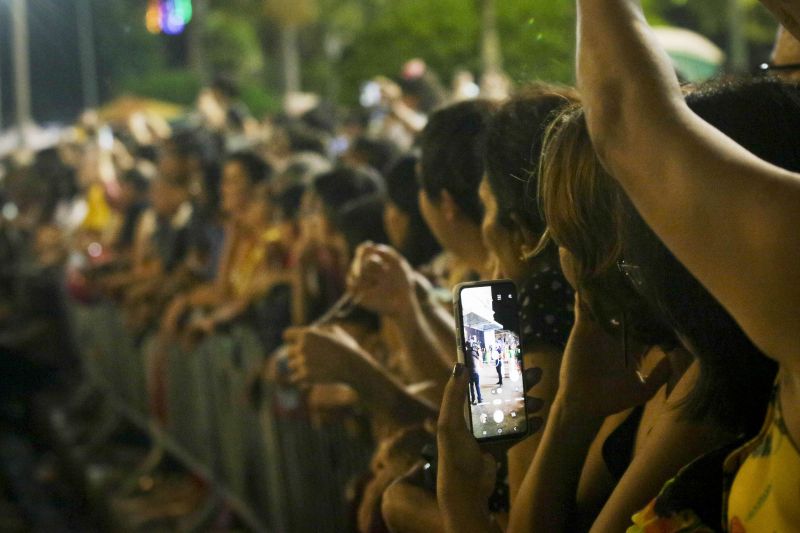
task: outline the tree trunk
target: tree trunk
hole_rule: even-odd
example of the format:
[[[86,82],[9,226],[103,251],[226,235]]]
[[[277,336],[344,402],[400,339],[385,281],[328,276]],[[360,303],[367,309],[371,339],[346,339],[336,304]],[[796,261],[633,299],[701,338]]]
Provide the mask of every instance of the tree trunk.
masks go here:
[[[27,128],[32,125],[29,45],[27,10],[27,0],[13,0],[11,7],[12,12],[13,44],[15,84],[15,96],[16,118],[19,140],[21,147],[27,146]]]
[[[301,90],[300,52],[299,50],[298,29],[296,25],[292,24],[281,25],[281,52],[283,71],[284,93],[297,92]]]
[[[735,73],[747,73],[749,58],[747,41],[744,28],[745,22],[743,7],[740,0],[727,0],[728,28],[728,61],[729,69]]]
[[[494,0],[480,0],[481,30],[481,53],[482,65],[484,72],[502,72],[502,57],[501,46],[497,24],[496,4]]]
[[[204,44],[204,39],[206,18],[208,11],[208,0],[195,0],[192,15],[192,20],[188,27],[188,53],[189,65],[203,85],[209,81],[209,76],[205,59]]]

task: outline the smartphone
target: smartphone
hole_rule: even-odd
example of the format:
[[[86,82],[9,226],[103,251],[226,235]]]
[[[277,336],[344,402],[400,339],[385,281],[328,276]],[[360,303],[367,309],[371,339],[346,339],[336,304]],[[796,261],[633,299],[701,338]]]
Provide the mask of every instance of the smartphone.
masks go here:
[[[523,379],[523,347],[521,343],[518,294],[515,283],[509,280],[490,281],[460,284],[454,288],[454,313],[457,324],[458,360],[465,364],[469,377],[469,395],[466,402],[465,409],[472,434],[479,442],[523,438],[528,432]]]

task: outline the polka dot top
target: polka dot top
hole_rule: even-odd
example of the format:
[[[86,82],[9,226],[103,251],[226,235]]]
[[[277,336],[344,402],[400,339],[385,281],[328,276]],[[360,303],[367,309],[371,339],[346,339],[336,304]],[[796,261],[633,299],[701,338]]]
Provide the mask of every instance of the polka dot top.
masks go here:
[[[531,276],[522,285],[520,291],[521,313],[521,327],[524,346],[530,346],[537,343],[545,343],[562,348],[566,345],[574,320],[574,292],[559,269],[546,265],[542,270]]]

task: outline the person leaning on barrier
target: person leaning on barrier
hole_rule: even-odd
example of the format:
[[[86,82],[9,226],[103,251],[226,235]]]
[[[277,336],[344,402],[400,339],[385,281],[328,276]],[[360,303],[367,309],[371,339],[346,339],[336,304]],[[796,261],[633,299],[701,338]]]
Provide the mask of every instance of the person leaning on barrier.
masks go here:
[[[688,461],[719,446],[735,444],[736,434],[755,435],[768,401],[774,369],[747,339],[733,320],[703,287],[675,260],[641,220],[594,154],[580,110],[573,110],[556,120],[545,150],[541,194],[550,236],[572,253],[562,253],[562,264],[579,282],[582,306],[567,349],[558,396],[555,422],[549,423],[536,457],[512,510],[511,531],[562,530],[586,501],[565,491],[585,489],[586,450],[591,442],[580,435],[599,435],[593,419],[621,410],[626,399],[647,399],[664,377],[663,363],[634,377],[633,366],[625,364],[608,336],[609,294],[591,288],[587,274],[600,267],[623,273],[634,291],[621,301],[627,306],[639,300],[648,305],[621,316],[632,339],[642,335],[641,318],[647,310],[672,328],[678,338],[698,361],[686,373],[695,380],[678,380],[667,400],[674,408],[665,410],[646,435],[637,438],[633,459],[597,518],[589,523],[595,531],[617,531],[630,524],[630,515]],[[762,157],[793,169],[800,167],[796,151],[768,141],[774,124],[792,125],[800,115],[797,88],[768,80],[755,83],[703,87],[687,98],[690,108]],[[709,502],[721,501],[712,491],[721,486],[709,472],[721,472],[719,456],[716,470],[701,470],[705,489],[696,490],[698,480],[687,479],[683,470],[656,501],[634,519],[643,532],[658,523],[666,527],[680,514],[680,524],[719,523]],[[450,470],[440,484],[451,526],[470,518],[454,511],[465,504],[446,489],[465,475],[477,476],[475,470]],[[462,441],[462,429],[439,438],[451,446]],[[604,389],[617,392],[602,403]],[[705,464],[719,454],[715,452],[701,457]],[[676,504],[680,513],[668,516]],[[455,452],[440,451],[444,457]]]
[[[544,131],[554,112],[576,100],[576,92],[571,88],[542,84],[530,84],[498,109],[488,127],[485,158],[485,175],[480,183],[479,196],[483,208],[482,239],[494,262],[493,278],[510,278],[520,286],[521,321],[525,352],[525,368],[538,368],[542,376],[536,387],[537,402],[542,406],[536,413],[539,425],[544,422],[557,386],[561,352],[572,324],[573,293],[560,270],[554,248],[531,258],[544,227],[543,218],[534,199],[538,178],[539,157]],[[387,490],[383,503],[384,516],[393,531],[413,531],[428,527],[433,530],[441,530],[441,518],[435,499],[415,482],[417,472],[400,480]],[[507,483],[512,502],[541,437],[534,429],[531,435],[508,451],[509,471]],[[411,502],[415,508],[424,508],[425,522],[416,521],[406,512]]]
[[[206,319],[212,314],[214,309],[244,296],[257,273],[267,268],[268,234],[271,222],[269,192],[268,188],[273,169],[259,157],[252,152],[239,152],[228,156],[224,164],[221,191],[221,208],[227,219],[225,228],[224,249],[216,277],[173,299],[162,320],[162,331],[169,335],[178,335],[189,325],[188,317],[193,314],[199,322],[201,312]],[[206,320],[194,331],[213,330],[212,320]]]

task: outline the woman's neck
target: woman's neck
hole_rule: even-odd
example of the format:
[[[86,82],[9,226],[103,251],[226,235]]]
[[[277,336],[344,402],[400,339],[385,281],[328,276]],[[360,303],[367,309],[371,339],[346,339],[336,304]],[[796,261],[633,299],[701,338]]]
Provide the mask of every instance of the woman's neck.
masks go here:
[[[792,371],[783,365],[780,370],[779,385],[780,386],[778,399],[786,428],[789,435],[798,450],[800,450],[800,371]]]

